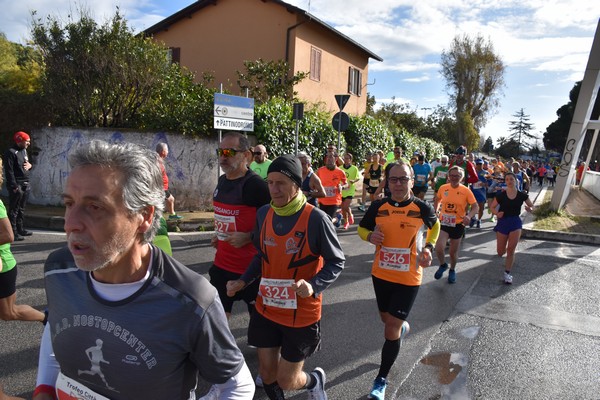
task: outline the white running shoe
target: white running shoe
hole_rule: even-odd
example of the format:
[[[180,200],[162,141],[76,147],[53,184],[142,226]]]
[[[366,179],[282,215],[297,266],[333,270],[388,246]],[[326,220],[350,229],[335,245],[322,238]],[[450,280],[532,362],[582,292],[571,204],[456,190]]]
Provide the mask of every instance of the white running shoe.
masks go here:
[[[317,380],[316,384],[313,389],[308,389],[308,396],[310,400],[327,400],[327,395],[325,391],[326,376],[324,371],[320,368],[316,368],[310,373],[313,378]]]
[[[264,387],[264,384],[261,376],[258,374],[255,380],[255,386],[260,387]]]
[[[504,272],[504,283],[507,284],[512,284],[513,282],[513,276],[510,274],[506,272]]]

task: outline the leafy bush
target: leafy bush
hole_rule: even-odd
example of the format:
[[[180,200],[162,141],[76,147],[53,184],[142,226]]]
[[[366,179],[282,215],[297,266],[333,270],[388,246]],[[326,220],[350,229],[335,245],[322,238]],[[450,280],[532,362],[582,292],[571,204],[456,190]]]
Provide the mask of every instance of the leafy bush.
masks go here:
[[[199,83],[195,83],[193,74],[175,64],[172,64],[160,85],[155,96],[141,107],[138,115],[132,122],[136,127],[151,130],[165,130],[171,132],[179,132],[185,135],[198,136],[209,136],[214,134],[213,125],[213,106],[215,89],[208,86],[214,77],[206,74]]]
[[[255,133],[258,143],[265,145],[273,158],[283,154],[293,154],[295,150],[295,139],[296,121],[292,120],[293,110],[293,104],[283,99],[274,97],[262,104],[255,106]],[[306,109],[304,113],[304,118],[299,124],[298,149],[312,156],[315,166],[325,151],[328,142],[337,143],[337,135],[330,122],[330,115],[316,108]]]
[[[367,154],[371,153],[376,150],[381,150],[385,153],[393,148],[394,142],[392,134],[388,128],[380,121],[370,116],[351,117],[349,127],[345,134],[348,151],[353,154],[356,165],[361,165]]]

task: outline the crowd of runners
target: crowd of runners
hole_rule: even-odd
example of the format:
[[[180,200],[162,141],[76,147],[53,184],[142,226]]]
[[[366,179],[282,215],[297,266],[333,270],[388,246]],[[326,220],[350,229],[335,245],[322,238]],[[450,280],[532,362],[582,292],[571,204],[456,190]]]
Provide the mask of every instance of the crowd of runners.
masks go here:
[[[25,318],[45,322],[34,400],[53,399],[79,391],[99,399],[164,398],[194,399],[198,375],[213,385],[201,399],[252,399],[257,386],[271,399],[285,399],[286,390],[305,390],[311,399],[326,399],[326,372],[321,368],[305,371],[304,361],[320,348],[322,295],[344,270],[345,258],[336,232],[357,224],[358,238],[374,245],[372,279],[376,303],[384,329],[379,369],[368,398],[384,400],[389,373],[399,354],[403,339],[410,330],[409,315],[422,282],[423,268],[436,264],[435,279],[441,279],[447,271],[447,283],[455,284],[459,245],[468,228],[479,229],[483,218],[496,220],[497,254],[505,257],[504,283],[511,284],[515,250],[520,236],[522,205],[530,212],[533,206],[527,194],[534,176],[526,161],[477,158],[462,145],[452,155],[429,155],[419,151],[406,158],[400,145],[388,152],[375,151],[358,167],[353,155],[330,145],[318,156],[323,167],[312,169],[313,158],[305,152],[269,159],[266,145],[251,146],[246,135],[227,131],[216,150],[222,174],[213,193],[215,229],[211,244],[217,249],[208,280],[190,270],[153,244],[165,211],[168,219],[177,219],[161,159],[169,149],[162,145],[152,151],[129,143],[113,144],[95,140],[69,155],[72,170],[63,195],[66,208],[65,224],[68,246],[50,254],[44,268],[48,310]],[[228,325],[234,302],[245,301],[250,318],[247,337],[258,358],[259,371],[250,371]],[[15,274],[7,275],[5,266],[0,274],[2,319],[13,319]],[[360,198],[358,212],[351,207],[355,198]],[[431,189],[433,202],[424,199]],[[0,252],[4,266],[7,251]]]

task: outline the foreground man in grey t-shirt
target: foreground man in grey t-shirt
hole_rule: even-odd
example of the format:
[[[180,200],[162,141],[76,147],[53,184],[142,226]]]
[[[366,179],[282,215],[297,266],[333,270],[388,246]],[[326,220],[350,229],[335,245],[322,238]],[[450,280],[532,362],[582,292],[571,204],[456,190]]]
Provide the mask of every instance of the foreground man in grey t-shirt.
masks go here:
[[[45,278],[49,316],[42,340],[35,400],[75,395],[98,399],[194,399],[198,376],[220,387],[223,399],[253,399],[254,383],[240,351],[230,331],[216,290],[208,281],[150,244],[158,228],[164,202],[164,192],[156,153],[133,144],[110,144],[100,141],[93,141],[73,151],[69,158],[72,169],[63,195],[65,206],[65,230],[69,246],[51,253],[45,264]]]

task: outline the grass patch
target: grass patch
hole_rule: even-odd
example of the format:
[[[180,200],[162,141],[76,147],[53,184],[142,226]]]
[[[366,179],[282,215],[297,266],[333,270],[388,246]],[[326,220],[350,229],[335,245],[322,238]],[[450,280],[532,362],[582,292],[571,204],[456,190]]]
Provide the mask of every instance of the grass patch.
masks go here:
[[[600,222],[587,217],[580,217],[571,215],[563,209],[555,210],[551,209],[551,200],[553,191],[549,189],[546,192],[542,204],[537,206],[533,214],[535,218],[533,228],[539,230],[546,230],[570,232],[577,233],[600,234]]]

